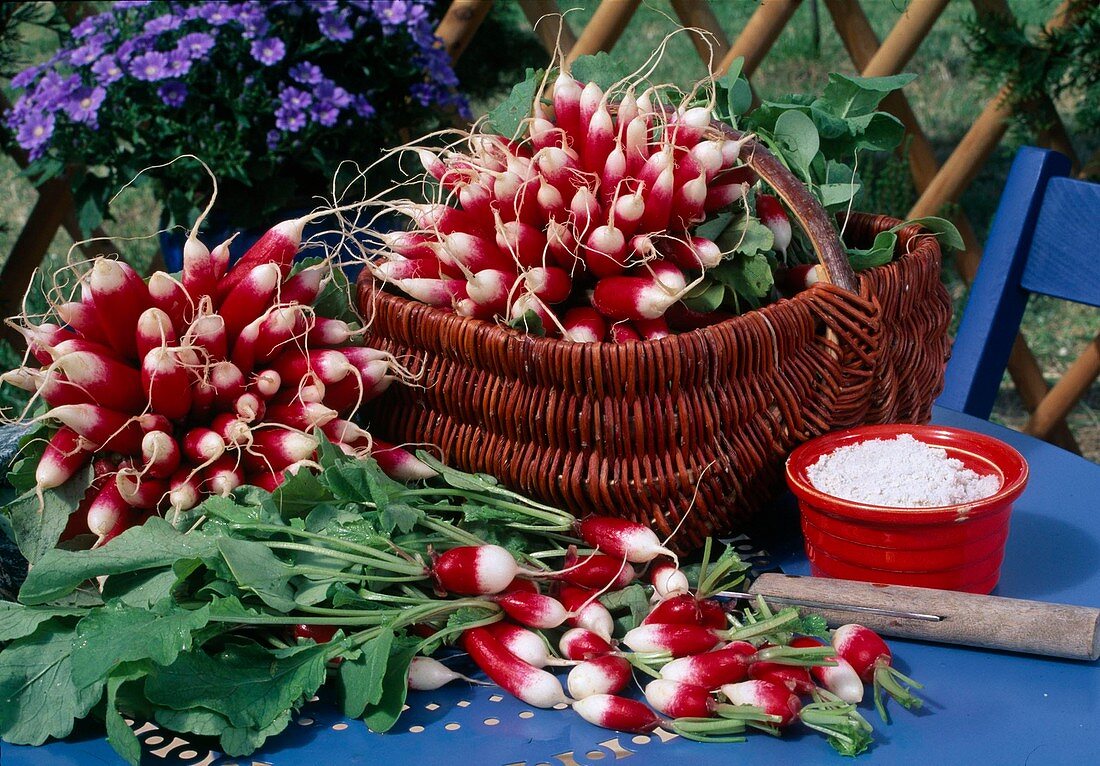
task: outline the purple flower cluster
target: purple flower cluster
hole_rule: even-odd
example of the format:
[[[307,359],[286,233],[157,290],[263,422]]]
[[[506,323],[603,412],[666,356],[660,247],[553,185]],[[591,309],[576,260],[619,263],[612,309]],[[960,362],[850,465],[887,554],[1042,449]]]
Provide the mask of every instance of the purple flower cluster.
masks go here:
[[[429,10],[435,0],[208,0],[200,2],[115,2],[108,11],[86,18],[72,29],[72,40],[48,61],[25,70],[12,79],[12,86],[23,92],[5,118],[20,144],[34,160],[44,155],[58,131],[68,131],[64,146],[78,145],[76,130],[100,127],[101,115],[138,105],[170,116],[198,93],[207,94],[212,82],[238,83],[240,102],[269,103],[268,122],[256,121],[268,146],[274,149],[308,128],[328,129],[371,120],[376,114],[372,99],[381,88],[364,76],[338,68],[326,73],[322,53],[339,54],[349,42],[407,37],[408,57],[424,76],[406,85],[412,100],[425,107],[450,106],[465,108],[449,58],[435,37]],[[376,69],[372,66],[348,68],[353,72]],[[355,93],[349,89],[356,76],[360,81]],[[235,67],[238,74],[227,73],[223,67]],[[302,39],[315,41],[302,48]]]
[[[309,91],[282,82],[278,99],[279,105],[276,110],[276,128],[287,133],[297,133],[311,123],[316,123],[324,127],[335,127],[339,122],[342,111],[350,107],[356,108],[356,113],[363,115],[356,105],[366,100],[362,95],[354,97],[333,81],[323,77],[319,68],[306,62],[291,71],[292,78],[302,85],[310,85]],[[273,138],[269,135],[269,145]]]

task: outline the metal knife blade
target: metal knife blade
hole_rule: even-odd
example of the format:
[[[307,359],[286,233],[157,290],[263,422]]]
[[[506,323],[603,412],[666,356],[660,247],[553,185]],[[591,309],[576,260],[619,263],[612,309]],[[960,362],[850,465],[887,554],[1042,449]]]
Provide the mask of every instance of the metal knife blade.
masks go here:
[[[819,610],[839,610],[890,617],[931,621],[941,621],[943,617],[936,614],[913,612],[881,607],[876,607],[835,602],[826,602],[777,596],[735,591],[722,591],[713,596],[720,599],[742,599],[753,600],[759,597],[764,597],[766,601]]]

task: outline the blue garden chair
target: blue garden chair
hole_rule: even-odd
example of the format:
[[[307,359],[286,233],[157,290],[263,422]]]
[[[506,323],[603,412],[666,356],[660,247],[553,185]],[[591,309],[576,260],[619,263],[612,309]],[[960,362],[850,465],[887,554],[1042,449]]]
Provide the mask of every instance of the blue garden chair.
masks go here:
[[[953,348],[946,374],[945,389],[936,404],[985,419],[989,417],[1030,294],[1037,293],[1100,307],[1100,185],[1067,178],[1071,164],[1064,154],[1028,147],[1019,151],[1010,171]],[[1035,411],[1026,431],[1044,439],[1087,389],[1100,367],[1100,334],[1073,372],[1056,385]]]

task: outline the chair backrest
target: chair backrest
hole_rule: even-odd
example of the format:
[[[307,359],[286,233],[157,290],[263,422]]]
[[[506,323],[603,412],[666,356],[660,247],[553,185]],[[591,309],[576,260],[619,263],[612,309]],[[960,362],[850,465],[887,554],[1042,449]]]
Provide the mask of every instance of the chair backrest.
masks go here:
[[[945,388],[936,404],[983,418],[989,418],[1030,294],[1039,293],[1100,307],[1100,185],[1066,178],[1071,166],[1067,158],[1055,152],[1026,147],[1020,150],[1013,164],[992,225],[987,243],[955,341],[946,375]]]

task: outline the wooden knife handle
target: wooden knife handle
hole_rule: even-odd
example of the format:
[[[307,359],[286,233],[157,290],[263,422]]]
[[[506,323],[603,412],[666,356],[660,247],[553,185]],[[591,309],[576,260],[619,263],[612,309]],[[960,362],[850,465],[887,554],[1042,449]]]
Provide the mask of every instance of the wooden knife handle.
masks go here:
[[[751,593],[802,602],[860,606],[914,613],[934,614],[943,618],[937,621],[882,615],[841,608],[807,607],[796,604],[801,612],[819,613],[833,627],[848,623],[860,623],[884,635],[1095,661],[1100,655],[1100,609],[934,589],[777,574],[763,574],[749,587]]]

